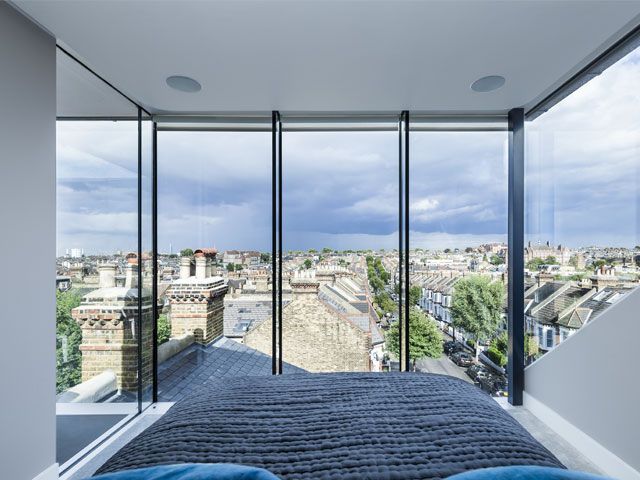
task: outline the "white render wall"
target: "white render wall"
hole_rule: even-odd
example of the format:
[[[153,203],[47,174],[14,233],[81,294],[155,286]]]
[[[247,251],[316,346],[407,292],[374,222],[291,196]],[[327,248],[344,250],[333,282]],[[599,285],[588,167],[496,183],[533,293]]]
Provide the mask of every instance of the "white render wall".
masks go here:
[[[525,395],[533,398],[531,405],[525,404],[534,414],[536,407],[540,407],[544,417],[546,407],[551,410],[546,417],[556,419],[549,425],[580,441],[572,427],[579,430],[634,469],[640,473],[640,374],[640,365],[638,343],[640,339],[640,289],[636,289],[568,338],[525,370]],[[590,459],[598,465],[610,469],[604,473],[619,478],[635,478],[634,473],[614,465],[615,461],[605,452],[591,449]],[[561,425],[562,419],[572,425]],[[554,413],[563,419],[554,418]]]
[[[39,478],[58,478],[55,463],[55,313],[56,177],[55,173],[56,131],[56,53],[55,40],[4,2],[0,2],[0,246],[2,269],[0,284],[0,320],[2,336],[0,353],[0,478],[8,480],[30,480],[43,473]]]

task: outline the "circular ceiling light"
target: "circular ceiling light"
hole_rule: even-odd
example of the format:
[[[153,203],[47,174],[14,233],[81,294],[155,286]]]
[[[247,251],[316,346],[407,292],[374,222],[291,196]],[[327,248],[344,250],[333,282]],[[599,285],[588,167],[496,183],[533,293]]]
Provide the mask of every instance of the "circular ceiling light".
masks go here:
[[[488,92],[496,90],[502,87],[505,83],[505,79],[503,76],[495,75],[491,75],[480,78],[471,84],[471,90],[478,92]]]
[[[182,92],[193,93],[197,92],[201,90],[201,84],[192,78],[178,75],[166,77],[166,82],[168,86],[174,89]]]

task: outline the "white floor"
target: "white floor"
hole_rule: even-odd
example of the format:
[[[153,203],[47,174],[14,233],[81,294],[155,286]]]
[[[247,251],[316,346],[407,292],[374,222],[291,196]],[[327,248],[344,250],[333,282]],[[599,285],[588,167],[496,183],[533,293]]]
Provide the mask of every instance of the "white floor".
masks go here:
[[[515,407],[509,404],[506,398],[497,399],[501,406],[519,422],[529,433],[552,453],[569,469],[592,473],[601,475],[603,474],[592,462],[569,443],[561,437],[524,407]]]

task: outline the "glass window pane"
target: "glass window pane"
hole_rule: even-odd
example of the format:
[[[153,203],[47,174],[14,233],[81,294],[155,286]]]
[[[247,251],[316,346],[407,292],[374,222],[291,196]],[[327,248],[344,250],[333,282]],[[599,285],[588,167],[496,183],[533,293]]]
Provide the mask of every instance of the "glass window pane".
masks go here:
[[[507,355],[506,289],[507,277],[507,132],[473,132],[411,131],[410,159],[410,264],[411,274],[410,357],[414,368],[418,371],[453,375],[478,385],[492,394],[499,395],[506,391],[505,367]]]
[[[362,371],[380,371],[393,365],[397,369],[397,350],[385,344],[385,335],[397,321],[397,307],[394,301],[394,278],[398,263],[398,132],[283,132],[283,249],[284,253],[283,266],[283,347],[284,373],[304,370],[313,372]],[[248,337],[247,343],[255,341]]]
[[[527,361],[532,362],[583,328],[638,286],[640,257],[640,198],[638,194],[640,181],[640,95],[637,87],[640,76],[640,50],[635,50],[548,111],[527,125],[526,185],[525,314],[527,329]]]
[[[159,401],[176,401],[193,389],[193,378],[204,379],[214,376],[271,374],[271,320],[272,294],[270,254],[271,250],[271,132],[189,132],[159,131],[158,137],[158,221],[159,317],[158,321],[159,365]],[[268,331],[268,342],[247,345],[246,336],[254,330]]]
[[[64,468],[91,443],[110,429],[138,411],[138,337],[136,331],[138,314],[137,295],[137,199],[138,135],[137,108],[62,52],[57,52],[58,117],[86,117],[87,120],[58,120],[57,125],[57,280],[56,343],[57,365],[57,462]]]

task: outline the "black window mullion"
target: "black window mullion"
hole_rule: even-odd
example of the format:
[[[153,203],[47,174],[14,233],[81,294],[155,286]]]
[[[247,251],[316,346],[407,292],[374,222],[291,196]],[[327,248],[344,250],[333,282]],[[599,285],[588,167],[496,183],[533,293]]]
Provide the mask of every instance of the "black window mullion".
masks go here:
[[[403,339],[405,355],[405,371],[410,371],[410,361],[409,322],[411,305],[409,300],[410,284],[409,255],[409,250],[410,246],[409,241],[410,228],[409,221],[409,111],[403,112],[403,119],[404,153],[403,157],[404,163],[404,247],[404,254],[405,296],[404,335]]]
[[[277,154],[277,111],[272,112],[272,250],[271,260],[272,274],[272,356],[272,375],[278,374],[278,367],[277,330],[278,308],[277,282],[276,277],[278,268],[277,255]]]
[[[283,173],[282,150],[282,126],[280,114],[278,112],[277,117],[278,137],[277,135],[278,149],[278,239],[278,316],[277,320],[278,324],[278,374],[283,374],[283,344],[282,311],[283,307],[282,294],[282,273],[283,239],[282,229],[283,219]]]
[[[398,260],[398,330],[399,371],[404,371],[404,364],[403,360],[404,356],[404,327],[403,298],[403,267],[404,263],[403,246],[403,236],[404,232],[403,223],[404,219],[403,214],[403,144],[404,140],[403,133],[403,121],[404,111],[400,116],[398,127],[398,193],[398,249],[399,253]]]
[[[518,108],[509,111],[508,118],[509,141],[508,158],[508,310],[508,362],[507,369],[509,402],[513,405],[522,405],[523,401],[524,379],[524,265],[524,146],[525,140],[524,109]]]
[[[158,194],[157,163],[157,124],[153,121],[152,142],[152,320],[153,324],[152,343],[152,354],[153,376],[152,382],[153,398],[154,403],[158,401],[158,344],[157,340],[158,320],[158,271],[157,267],[158,259],[158,241],[157,237],[158,231],[158,224],[157,220],[158,208],[157,202]]]
[[[143,366],[142,357],[143,352],[142,339],[143,306],[142,301],[142,110],[139,106],[137,118],[138,126],[138,137],[137,141],[138,147],[137,189],[137,258],[137,311],[136,326],[137,340],[138,396],[138,413],[142,412],[143,374],[142,370]]]

